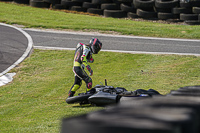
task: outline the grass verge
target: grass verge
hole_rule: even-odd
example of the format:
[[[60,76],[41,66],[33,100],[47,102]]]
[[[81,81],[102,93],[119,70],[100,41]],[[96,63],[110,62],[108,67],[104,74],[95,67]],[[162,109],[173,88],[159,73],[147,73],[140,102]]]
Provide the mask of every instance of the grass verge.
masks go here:
[[[157,37],[174,38],[183,38],[196,39],[200,39],[200,26],[179,25],[173,24],[166,24],[150,21],[152,22],[144,21],[135,21],[128,19],[105,18],[100,16],[93,16],[89,15],[81,14],[68,13],[67,11],[59,11],[51,10],[47,9],[35,8],[28,6],[0,2],[0,22],[11,24],[16,24],[23,25],[30,28],[46,28],[74,30],[85,31],[94,31],[101,32],[122,34],[126,35],[145,36]]]
[[[61,119],[64,117],[68,117],[83,114],[92,111],[102,109],[101,107],[82,106],[74,105],[69,105],[65,103],[65,99],[70,88],[74,81],[74,75],[72,71],[73,55],[75,51],[65,51],[43,50],[34,50],[33,54],[18,66],[10,72],[17,72],[13,82],[0,88],[0,113],[1,113],[0,117],[1,121],[0,125],[2,133],[11,132],[40,132],[44,133],[46,132],[51,133],[59,132]],[[168,94],[170,90],[177,89],[180,87],[190,85],[195,85],[199,84],[200,78],[200,74],[199,67],[200,57],[190,56],[166,55],[128,54],[122,53],[100,52],[98,56],[94,55],[95,62],[91,66],[94,71],[94,75],[92,76],[94,85],[99,84],[106,79],[108,80],[108,85],[111,85],[115,87],[124,87],[130,91],[141,88],[142,89],[147,89],[151,88],[157,90],[163,94]],[[78,91],[76,95],[85,91],[85,84],[83,83],[82,88]]]
[[[1,132],[46,132],[50,133],[59,132],[61,119],[64,117],[68,117],[82,114],[103,108],[97,107],[70,105],[66,104],[65,101],[69,90],[74,81],[72,69],[73,51],[55,51],[35,50],[33,54],[17,67],[11,71],[17,73],[13,82],[5,86],[1,87],[0,92],[0,106]],[[100,82],[103,82],[105,78],[108,80],[108,84],[117,87],[119,86],[124,87],[130,91],[141,88],[142,89],[147,89],[151,88],[157,90],[163,94],[167,94],[171,90],[188,85],[197,85],[200,80],[199,64],[200,58],[193,56],[161,55],[124,54],[120,53],[100,52],[99,56],[94,56],[95,62],[90,66],[94,69],[93,82],[94,86]],[[156,23],[144,21],[145,22],[139,22],[130,20],[109,18],[104,18],[100,16],[92,16],[88,15],[67,13],[64,11],[55,11],[47,9],[42,9],[21,5],[0,2],[0,22],[23,25],[30,28],[46,28],[87,31],[110,32],[114,32],[121,34],[143,36],[166,37],[181,38],[200,39],[200,26],[194,26]],[[83,83],[82,88],[77,92],[80,93],[85,91],[85,84]]]

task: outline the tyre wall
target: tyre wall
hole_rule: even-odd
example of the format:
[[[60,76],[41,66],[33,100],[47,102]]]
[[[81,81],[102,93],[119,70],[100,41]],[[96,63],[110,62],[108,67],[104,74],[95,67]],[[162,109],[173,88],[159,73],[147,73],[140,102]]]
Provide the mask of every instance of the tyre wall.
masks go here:
[[[200,0],[190,0],[189,2],[185,2],[178,0],[15,0],[13,1],[20,4],[27,4],[33,7],[44,8],[63,9],[81,12],[86,12],[94,14],[101,15],[106,17],[121,18],[132,18],[130,19],[140,18],[152,20],[162,20],[172,22],[185,22],[186,24],[193,25],[199,25],[200,23]],[[1,0],[0,0],[1,1],[5,1],[10,2],[14,0]]]
[[[177,89],[179,90],[172,90],[169,94],[164,96],[142,97],[127,97],[125,96],[120,99],[120,103],[114,106],[107,107],[103,110],[92,112],[79,116],[69,118],[65,118],[62,120],[61,133],[199,133],[200,131],[200,86],[188,86]]]

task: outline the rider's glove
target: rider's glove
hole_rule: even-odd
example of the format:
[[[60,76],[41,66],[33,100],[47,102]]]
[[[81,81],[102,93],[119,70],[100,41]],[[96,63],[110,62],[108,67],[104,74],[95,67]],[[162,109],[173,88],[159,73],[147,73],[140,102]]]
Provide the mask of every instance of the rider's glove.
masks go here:
[[[93,71],[89,65],[86,66],[86,67],[89,72],[90,72],[90,76],[94,75],[93,74]]]
[[[92,59],[91,57],[88,62],[93,63],[94,61],[93,57]]]
[[[84,62],[85,62],[84,57],[85,59],[85,55],[82,55],[81,57],[81,61]]]

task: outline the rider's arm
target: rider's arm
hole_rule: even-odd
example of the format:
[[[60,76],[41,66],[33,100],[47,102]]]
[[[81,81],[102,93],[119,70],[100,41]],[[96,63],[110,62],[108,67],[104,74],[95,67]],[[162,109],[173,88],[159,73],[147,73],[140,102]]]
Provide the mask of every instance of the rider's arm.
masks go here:
[[[88,64],[87,58],[86,58],[90,51],[90,49],[84,45],[83,46],[83,55],[81,56],[81,60],[84,65],[87,66]]]
[[[86,58],[89,53],[90,53],[90,49],[84,45],[83,48],[83,55],[81,57],[82,62],[86,67],[89,72],[90,72],[90,76],[93,75],[93,72],[91,68],[88,64],[87,58]]]

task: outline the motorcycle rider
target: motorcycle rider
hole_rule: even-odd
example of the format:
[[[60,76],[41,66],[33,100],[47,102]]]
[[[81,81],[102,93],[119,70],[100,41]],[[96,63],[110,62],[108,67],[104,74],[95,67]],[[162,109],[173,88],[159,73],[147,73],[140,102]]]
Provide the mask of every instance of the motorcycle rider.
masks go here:
[[[97,53],[101,50],[102,44],[97,38],[92,38],[89,43],[89,44],[86,45],[82,43],[78,43],[77,47],[75,51],[74,58],[73,72],[75,73],[75,80],[73,85],[70,90],[68,94],[68,97],[73,97],[76,91],[80,88],[82,84],[82,80],[84,80],[86,84],[87,90],[88,92],[92,87],[92,80],[85,71],[84,68],[86,67],[90,74],[91,77],[93,75],[93,71],[88,63],[88,62],[93,63],[94,61],[93,57],[92,59],[92,54],[99,54]]]

